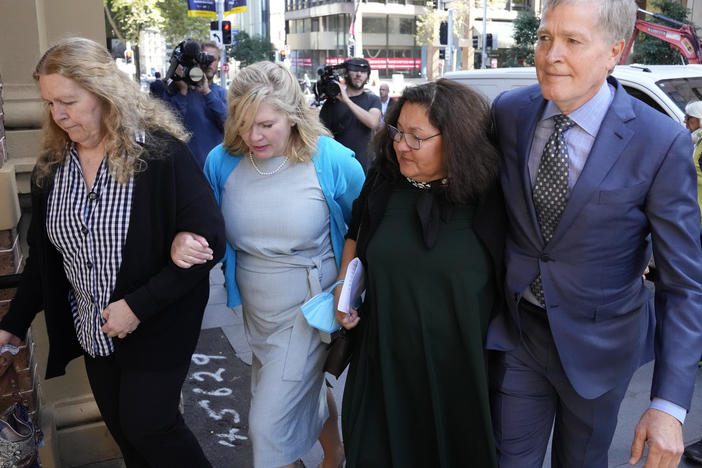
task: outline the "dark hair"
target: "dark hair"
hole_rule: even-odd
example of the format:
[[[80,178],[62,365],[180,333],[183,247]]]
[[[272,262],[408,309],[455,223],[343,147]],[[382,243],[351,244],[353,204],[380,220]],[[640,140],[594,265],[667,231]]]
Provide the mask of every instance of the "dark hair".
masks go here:
[[[442,133],[442,146],[441,150],[447,169],[447,198],[454,203],[465,203],[477,199],[497,177],[499,166],[499,154],[490,138],[490,113],[488,104],[482,96],[468,87],[447,79],[440,80],[412,87],[407,87],[394,105],[389,108],[385,117],[385,124],[374,137],[371,144],[375,155],[375,165],[382,178],[394,180],[401,176],[392,140],[389,135],[387,125],[396,126],[403,106],[406,102],[417,104],[425,108],[429,122]]]

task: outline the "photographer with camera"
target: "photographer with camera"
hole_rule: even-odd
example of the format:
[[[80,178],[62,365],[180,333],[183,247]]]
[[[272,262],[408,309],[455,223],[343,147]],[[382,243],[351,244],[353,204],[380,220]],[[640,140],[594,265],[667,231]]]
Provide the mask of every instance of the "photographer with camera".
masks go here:
[[[342,86],[337,80],[328,80],[340,89],[336,96],[329,96],[322,108],[320,114],[320,119],[331,132],[336,140],[353,151],[366,172],[370,162],[367,155],[367,149],[372,131],[379,125],[381,118],[381,103],[379,97],[363,89],[368,81],[371,69],[368,61],[361,58],[352,58],[344,62],[346,86]]]
[[[210,150],[223,141],[223,125],[227,115],[226,90],[213,82],[221,56],[220,50],[215,42],[206,41],[201,44],[193,40],[187,40],[176,47],[171,58],[171,65],[166,78],[171,81],[163,98],[171,104],[181,117],[186,128],[192,134],[188,146],[202,167]]]

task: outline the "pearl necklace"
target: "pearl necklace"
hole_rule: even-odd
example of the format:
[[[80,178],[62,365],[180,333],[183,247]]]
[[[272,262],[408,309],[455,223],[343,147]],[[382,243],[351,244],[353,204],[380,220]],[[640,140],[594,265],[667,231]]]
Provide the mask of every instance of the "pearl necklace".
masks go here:
[[[267,176],[272,175],[280,171],[283,167],[288,161],[288,157],[286,156],[280,165],[274,170],[269,172],[265,171],[261,171],[254,161],[254,158],[251,151],[249,154],[249,158],[254,168],[259,175],[263,176]]]

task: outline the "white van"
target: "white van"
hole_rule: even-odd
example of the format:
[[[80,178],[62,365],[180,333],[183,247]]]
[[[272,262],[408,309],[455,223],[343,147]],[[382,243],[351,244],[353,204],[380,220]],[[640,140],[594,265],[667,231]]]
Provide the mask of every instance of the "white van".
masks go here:
[[[630,94],[646,103],[684,125],[684,106],[691,101],[702,100],[702,65],[620,65],[615,68],[613,74]],[[444,77],[463,83],[480,92],[491,101],[499,94],[504,91],[537,83],[535,67],[523,67],[521,68],[503,68],[459,71],[446,73]]]

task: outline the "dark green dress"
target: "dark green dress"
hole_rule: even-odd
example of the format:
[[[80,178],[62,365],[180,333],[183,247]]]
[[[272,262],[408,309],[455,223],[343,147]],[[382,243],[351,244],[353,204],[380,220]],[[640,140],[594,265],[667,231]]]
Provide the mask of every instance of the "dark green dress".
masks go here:
[[[404,184],[393,189],[383,219],[368,245],[366,258],[368,266],[368,289],[356,335],[356,345],[345,387],[342,414],[342,426],[349,468],[475,467],[488,468],[496,466],[489,406],[487,367],[484,340],[493,303],[494,286],[492,262],[486,250],[472,230],[473,206],[455,206],[451,219],[441,226],[436,246],[430,250],[425,247],[415,205],[420,190]]]

